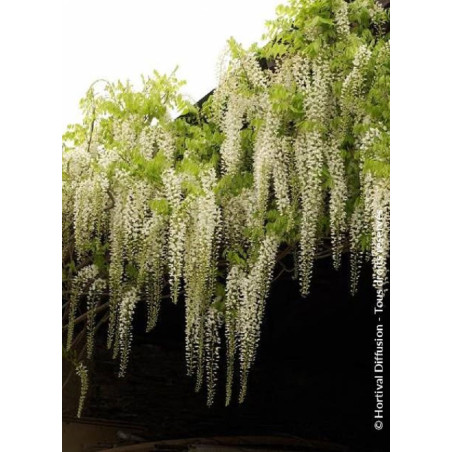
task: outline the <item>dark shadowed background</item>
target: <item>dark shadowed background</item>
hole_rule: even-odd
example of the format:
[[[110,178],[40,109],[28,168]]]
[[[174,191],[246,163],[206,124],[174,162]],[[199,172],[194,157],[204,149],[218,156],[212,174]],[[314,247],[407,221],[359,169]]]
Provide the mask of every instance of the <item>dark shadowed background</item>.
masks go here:
[[[118,364],[105,347],[105,331],[101,332],[97,341],[96,358],[92,364],[90,390],[83,418],[92,421],[100,419],[140,427],[142,437],[152,440],[224,435],[283,435],[329,441],[347,446],[353,451],[389,451],[389,294],[386,299],[384,322],[385,334],[384,426],[382,431],[374,431],[373,411],[375,407],[373,361],[376,320],[373,311],[376,296],[372,285],[370,264],[364,265],[358,296],[349,296],[349,263],[344,261],[341,271],[335,272],[330,259],[316,261],[311,294],[306,300],[299,295],[298,283],[288,276],[273,283],[267,304],[258,356],[250,377],[248,395],[243,405],[239,405],[236,397],[230,407],[224,407],[224,361],[221,366],[215,405],[208,409],[205,392],[194,393],[194,381],[185,375],[184,344],[184,302],[174,305],[166,299],[163,303],[157,328],[149,334],[144,333],[145,313],[138,309],[136,314],[134,342],[127,376],[123,379],[117,379]],[[74,416],[79,388],[75,381],[66,388],[63,402],[65,419],[70,420]],[[237,397],[239,388],[237,383],[234,388]]]

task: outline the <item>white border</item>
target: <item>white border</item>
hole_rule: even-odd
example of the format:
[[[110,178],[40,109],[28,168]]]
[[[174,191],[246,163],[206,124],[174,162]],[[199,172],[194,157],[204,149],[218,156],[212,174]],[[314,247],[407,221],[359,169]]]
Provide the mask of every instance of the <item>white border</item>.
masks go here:
[[[447,1],[392,2],[392,170],[391,349],[391,441],[392,451],[441,451],[450,448],[451,373],[449,364],[451,353],[451,242],[450,235],[452,114],[450,54],[451,6]],[[60,1],[28,2],[19,1],[2,4],[0,35],[2,44],[1,95],[1,149],[2,155],[0,180],[1,314],[0,342],[2,349],[2,450],[58,450],[61,443],[61,410],[60,247],[60,113],[61,81],[60,77],[61,25]]]

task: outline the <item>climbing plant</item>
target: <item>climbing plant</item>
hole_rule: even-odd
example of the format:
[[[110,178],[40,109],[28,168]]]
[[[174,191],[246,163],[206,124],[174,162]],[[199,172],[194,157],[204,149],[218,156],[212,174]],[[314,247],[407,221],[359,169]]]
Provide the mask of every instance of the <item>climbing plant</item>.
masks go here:
[[[295,274],[299,279],[301,296],[308,296],[316,257],[330,253],[334,267],[339,269],[343,253],[351,253],[351,292],[356,293],[362,259],[371,259],[377,296],[384,298],[389,242],[389,13],[373,0],[290,0],[287,5],[278,7],[276,19],[268,23],[267,44],[246,49],[232,39],[222,61],[217,90],[201,105],[191,105],[178,92],[182,85],[173,74],[144,77],[139,90],[128,83],[96,81],[80,104],[84,114],[83,123],[69,126],[63,138],[63,274],[65,354],[70,356],[82,381],[81,411],[88,385],[88,361],[93,357],[95,333],[103,322],[108,324],[108,346],[119,362],[119,376],[126,374],[133,337],[133,320],[138,302],[147,304],[147,332],[157,324],[161,301],[185,304],[186,372],[196,377],[196,389],[206,385],[208,405],[214,401],[222,342],[226,351],[226,405],[232,400],[234,375],[239,374],[238,401],[245,400],[249,373],[255,360],[266,300],[277,263],[290,253],[296,256]],[[86,336],[86,346],[74,356],[76,346]],[[171,119],[174,111],[179,111],[178,119]]]

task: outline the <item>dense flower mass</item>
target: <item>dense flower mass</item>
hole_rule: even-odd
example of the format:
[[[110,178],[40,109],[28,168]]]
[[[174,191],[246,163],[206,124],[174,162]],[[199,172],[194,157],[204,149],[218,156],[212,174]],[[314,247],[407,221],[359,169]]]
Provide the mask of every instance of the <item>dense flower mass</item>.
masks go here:
[[[175,303],[184,303],[187,373],[196,377],[196,390],[206,387],[208,405],[213,403],[217,386],[222,343],[226,350],[226,405],[232,401],[234,382],[239,382],[239,402],[246,398],[248,377],[256,357],[265,307],[276,263],[289,255],[296,255],[295,270],[303,297],[309,294],[316,256],[330,254],[335,268],[340,268],[342,254],[350,252],[351,292],[356,293],[363,258],[372,260],[374,288],[382,300],[388,279],[389,235],[389,55],[388,14],[372,0],[292,0],[278,9],[278,18],[269,24],[268,44],[246,50],[231,39],[225,66],[214,94],[200,107],[190,105],[177,93],[181,83],[172,75],[143,79],[143,88],[137,91],[129,84],[93,84],[82,103],[85,113],[84,123],[70,126],[64,138],[63,169],[63,250],[67,324],[66,349],[74,348],[78,337],[86,332],[86,358],[93,357],[95,334],[100,322],[108,321],[107,345],[119,360],[119,375],[125,375],[132,345],[134,316],[140,302],[147,306],[146,331],[151,331],[157,324],[161,300],[169,298]],[[81,410],[86,396],[88,373],[81,351],[76,370],[82,382]],[[182,115],[173,121],[169,112],[178,109]]]

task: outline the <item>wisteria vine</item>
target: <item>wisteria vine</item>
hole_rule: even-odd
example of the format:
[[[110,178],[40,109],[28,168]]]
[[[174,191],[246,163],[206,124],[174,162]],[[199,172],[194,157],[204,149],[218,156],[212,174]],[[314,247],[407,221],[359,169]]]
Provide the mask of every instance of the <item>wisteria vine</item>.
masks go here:
[[[161,301],[166,298],[185,305],[186,364],[188,374],[196,376],[196,390],[206,384],[208,405],[214,402],[222,343],[226,350],[226,405],[231,402],[238,368],[240,403],[245,399],[249,374],[256,356],[263,316],[276,262],[289,251],[297,255],[296,269],[303,297],[309,294],[316,255],[328,242],[335,269],[340,267],[343,253],[350,252],[352,293],[356,293],[363,258],[372,260],[376,292],[383,298],[388,277],[389,233],[389,12],[373,0],[293,0],[277,9],[278,17],[268,25],[268,45],[244,49],[231,39],[225,67],[220,75],[217,89],[202,106],[192,106],[177,92],[182,84],[173,75],[144,78],[141,91],[128,84],[99,81],[91,86],[81,105],[85,113],[83,124],[69,126],[63,142],[63,265],[67,351],[73,349],[82,319],[86,322],[86,356],[80,353],[76,371],[83,382],[79,416],[88,390],[88,360],[93,357],[97,313],[108,307],[108,346],[119,360],[119,376],[125,375],[133,339],[133,320],[138,302],[147,304],[147,332],[156,326]],[[170,111],[181,111],[179,119],[171,120]]]

